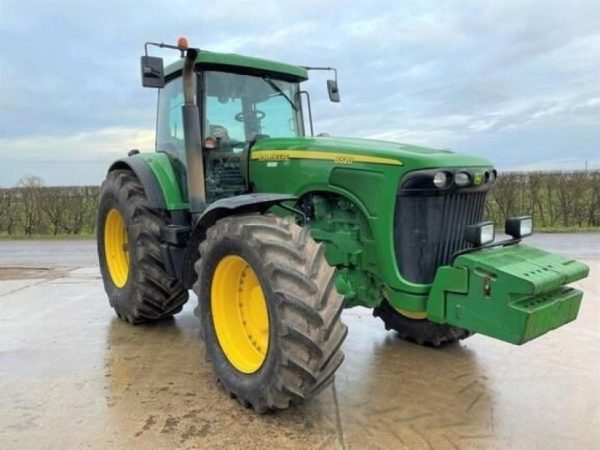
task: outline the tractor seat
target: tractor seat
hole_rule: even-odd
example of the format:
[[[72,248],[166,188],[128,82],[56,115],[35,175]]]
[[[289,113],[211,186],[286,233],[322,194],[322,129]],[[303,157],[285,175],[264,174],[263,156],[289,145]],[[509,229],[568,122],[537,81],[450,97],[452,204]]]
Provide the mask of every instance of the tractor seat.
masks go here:
[[[224,126],[213,124],[209,124],[209,136],[210,136],[218,140],[224,144],[228,144],[230,141],[228,130]]]

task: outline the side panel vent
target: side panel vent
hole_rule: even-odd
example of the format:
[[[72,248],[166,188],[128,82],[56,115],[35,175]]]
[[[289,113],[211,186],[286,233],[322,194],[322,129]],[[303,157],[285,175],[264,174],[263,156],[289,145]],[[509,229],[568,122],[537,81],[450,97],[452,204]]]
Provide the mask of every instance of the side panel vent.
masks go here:
[[[340,168],[335,168],[330,175],[330,184],[347,190],[355,194],[365,206],[369,214],[374,217],[378,216],[383,203],[383,191],[385,180],[384,174],[377,172]]]

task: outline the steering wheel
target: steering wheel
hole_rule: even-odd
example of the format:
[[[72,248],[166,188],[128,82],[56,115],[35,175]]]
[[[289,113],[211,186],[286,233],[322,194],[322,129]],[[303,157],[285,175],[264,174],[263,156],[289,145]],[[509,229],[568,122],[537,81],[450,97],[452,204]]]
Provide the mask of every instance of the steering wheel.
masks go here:
[[[259,110],[255,110],[253,111],[256,120],[262,120],[266,115],[263,111]],[[245,115],[244,111],[239,113],[235,115],[235,120],[239,122],[244,122]]]
[[[245,146],[246,142],[244,141],[231,140],[228,145],[232,148],[242,148]]]

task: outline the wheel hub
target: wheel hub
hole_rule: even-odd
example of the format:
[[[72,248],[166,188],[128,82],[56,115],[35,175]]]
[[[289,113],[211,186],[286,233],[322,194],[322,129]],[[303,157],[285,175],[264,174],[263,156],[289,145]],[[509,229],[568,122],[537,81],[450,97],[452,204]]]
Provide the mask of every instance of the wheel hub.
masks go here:
[[[111,280],[116,287],[121,288],[125,286],[129,277],[129,262],[128,241],[127,232],[122,214],[117,209],[113,208],[107,213],[104,226],[104,238],[105,258]]]
[[[269,339],[269,319],[267,305],[259,280],[254,271],[242,257],[235,255],[228,255],[219,262],[214,273],[211,286],[211,308],[213,323],[220,346],[228,360],[235,368],[244,373],[253,373],[260,369],[266,357]]]

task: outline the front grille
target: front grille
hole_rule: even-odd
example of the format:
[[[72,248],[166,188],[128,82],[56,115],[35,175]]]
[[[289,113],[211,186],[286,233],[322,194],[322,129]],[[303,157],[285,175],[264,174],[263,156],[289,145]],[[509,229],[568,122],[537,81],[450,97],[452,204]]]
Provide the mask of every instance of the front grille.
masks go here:
[[[443,195],[416,195],[404,194],[397,197],[394,221],[395,252],[401,273],[406,280],[416,283],[431,283],[439,266],[449,264],[454,253],[470,246],[464,239],[465,226],[482,221],[486,192],[453,192]]]

